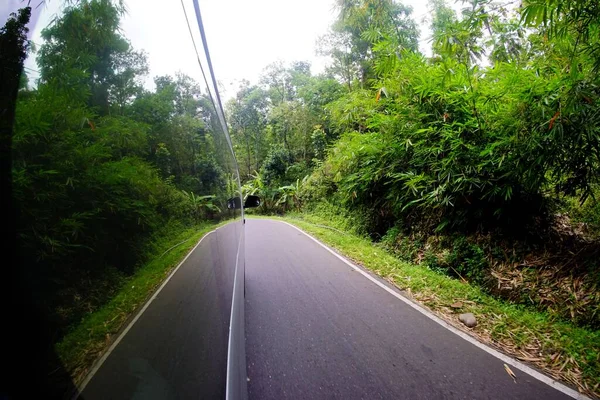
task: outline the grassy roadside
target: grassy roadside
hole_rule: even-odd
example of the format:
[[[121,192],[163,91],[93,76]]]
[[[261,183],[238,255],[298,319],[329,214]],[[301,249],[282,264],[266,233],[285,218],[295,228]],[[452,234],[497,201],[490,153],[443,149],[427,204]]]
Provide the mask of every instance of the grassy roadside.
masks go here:
[[[501,301],[485,293],[478,287],[453,279],[424,267],[401,261],[369,240],[348,232],[351,228],[346,220],[307,214],[295,214],[284,218],[271,217],[289,222],[308,232],[355,262],[374,272],[403,290],[411,297],[431,310],[442,318],[486,343],[520,360],[534,365],[556,379],[573,385],[587,395],[600,397],[600,332],[583,329],[566,322],[554,319],[545,313]],[[458,314],[471,311],[477,318],[478,325],[470,330],[458,321]]]
[[[134,312],[148,299],[174,268],[206,233],[231,221],[225,221],[218,224],[208,223],[183,229],[168,236],[156,240],[152,245],[152,254],[149,258],[149,262],[138,268],[134,275],[126,279],[117,294],[105,305],[93,313],[89,314],[56,345],[57,352],[63,364],[74,380],[77,385],[83,380],[93,363],[102,353],[111,342],[112,336],[119,332],[123,325]]]

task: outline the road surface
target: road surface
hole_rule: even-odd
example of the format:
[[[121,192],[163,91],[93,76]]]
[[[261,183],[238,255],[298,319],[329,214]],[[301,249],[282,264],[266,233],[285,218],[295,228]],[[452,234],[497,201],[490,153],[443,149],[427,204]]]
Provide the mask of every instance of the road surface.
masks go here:
[[[299,231],[281,222],[266,220],[246,220],[246,348],[249,399],[542,399],[546,400],[570,398],[562,393],[516,369],[517,383],[504,371],[503,362],[456,335],[412,308],[366,278]]]
[[[240,225],[232,223],[222,227],[206,236],[171,278],[121,340],[91,379],[81,394],[81,399],[217,399],[225,397],[228,339],[234,271]]]
[[[454,334],[381,288],[296,229],[281,222],[266,220],[246,220],[246,345],[249,398],[257,399],[565,399],[566,395],[517,370],[517,384],[505,373],[503,362]],[[225,397],[227,346],[236,246],[240,225],[229,224],[208,235],[195,249],[122,338],[90,380],[82,394],[83,399],[219,399]]]

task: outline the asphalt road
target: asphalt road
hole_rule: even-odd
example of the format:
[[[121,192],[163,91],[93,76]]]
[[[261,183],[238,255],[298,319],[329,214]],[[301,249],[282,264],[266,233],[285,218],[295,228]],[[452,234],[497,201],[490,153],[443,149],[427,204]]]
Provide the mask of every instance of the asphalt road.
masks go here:
[[[265,220],[246,220],[246,343],[249,399],[560,399],[569,398],[562,393],[516,369],[517,383],[504,371],[503,362],[456,335],[412,308],[354,270],[299,231],[280,222]]]
[[[80,396],[84,399],[220,399],[225,397],[225,386],[227,366],[228,336],[235,261],[241,225],[233,223],[222,227],[208,235],[181,266],[115,348],[89,382]]]

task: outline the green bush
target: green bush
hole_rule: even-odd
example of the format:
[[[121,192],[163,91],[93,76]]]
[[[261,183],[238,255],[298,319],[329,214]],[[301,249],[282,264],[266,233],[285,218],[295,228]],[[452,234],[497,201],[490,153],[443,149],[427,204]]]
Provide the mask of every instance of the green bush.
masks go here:
[[[592,237],[600,238],[600,200],[597,198],[588,198],[584,204],[580,206],[577,204],[570,210],[575,220],[582,223],[586,224],[586,230]]]
[[[480,284],[484,283],[484,280],[487,275],[489,264],[484,253],[483,249],[476,244],[470,242],[464,237],[458,237],[453,242],[452,248],[445,260],[444,260],[450,270],[448,271],[451,275],[453,272],[458,274],[463,278]]]
[[[431,239],[428,246],[424,246],[421,240],[405,235],[400,227],[392,227],[382,238],[381,243],[385,248],[401,259],[411,262],[416,261],[419,253],[423,251],[422,264],[435,271],[458,278],[463,278],[480,284],[484,284],[489,271],[489,265],[485,252],[479,245],[470,242],[466,237],[460,236],[453,239],[444,238],[438,243],[434,243]]]
[[[298,180],[302,181],[306,176],[310,174],[311,170],[309,166],[306,162],[301,161],[293,163],[287,167],[285,174],[285,183],[290,183],[295,182]]]
[[[23,268],[28,271],[33,290],[38,293],[40,303],[59,332],[78,319],[88,301],[98,304],[110,298],[114,286],[125,276],[129,275],[147,254],[143,247],[150,237],[175,218],[184,223],[197,216],[198,208],[171,181],[162,179],[158,169],[142,158],[147,152],[147,128],[122,117],[105,116],[92,122],[97,116],[77,99],[73,99],[52,85],[42,85],[18,104],[13,146],[13,198],[19,209],[18,230]]]
[[[382,238],[381,243],[385,246],[392,249],[396,246],[399,235],[400,236],[401,232],[400,228],[396,226],[390,228]]]
[[[598,180],[598,155],[589,149],[598,144],[598,134],[580,116],[590,112],[597,95],[584,75],[536,74],[534,69],[500,63],[482,71],[473,66],[468,72],[460,59],[445,59],[443,63],[429,63],[421,55],[406,53],[395,65],[395,69],[376,83],[385,89],[386,96],[357,90],[335,101],[333,117],[342,133],[311,182],[322,187],[321,193],[337,196],[339,202],[350,208],[363,206],[372,211],[372,225],[376,233],[383,234],[398,221],[408,228],[431,231],[498,229],[517,235],[526,232],[525,227],[543,222],[548,211],[547,196],[551,192],[587,196],[591,185]],[[556,110],[568,103],[569,107],[563,108],[559,118]]]
[[[588,226],[591,233],[596,237],[600,237],[600,201],[596,199],[596,200],[589,199],[584,206],[583,211],[582,219]]]
[[[359,236],[367,236],[368,232],[365,221],[367,217],[365,213],[363,212],[348,210],[341,206],[326,200],[311,203],[307,207],[311,214],[328,221],[328,225],[338,229],[350,232]]]
[[[421,241],[414,237],[404,234],[401,228],[396,225],[388,230],[386,234],[381,239],[381,243],[386,249],[405,261],[414,262],[417,258],[420,250],[424,247]]]
[[[293,161],[288,151],[282,148],[275,148],[270,151],[263,163],[261,170],[266,184],[276,186],[280,184],[285,178],[287,169]]]

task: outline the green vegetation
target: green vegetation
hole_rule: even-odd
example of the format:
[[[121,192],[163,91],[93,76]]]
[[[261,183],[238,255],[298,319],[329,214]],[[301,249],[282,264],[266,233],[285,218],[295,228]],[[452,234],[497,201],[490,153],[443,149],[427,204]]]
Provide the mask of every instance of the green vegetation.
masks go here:
[[[458,313],[471,312],[477,317],[478,324],[469,333],[503,351],[543,369],[556,378],[572,384],[588,393],[597,392],[600,375],[600,331],[573,326],[544,312],[537,312],[529,308],[504,302],[488,294],[477,286],[447,276],[434,270],[399,259],[381,246],[374,246],[369,239],[352,233],[349,227],[354,225],[353,221],[334,212],[327,212],[322,208],[318,212],[295,214],[280,219],[290,222],[319,239],[356,263],[370,270],[405,291],[407,295],[434,311],[437,315],[459,327]]]
[[[339,14],[330,34],[322,38],[318,51],[331,57],[331,67],[322,75],[313,76],[305,62],[268,65],[258,86],[246,85],[227,106],[237,156],[246,162],[244,193],[263,197],[262,213],[319,209],[321,203],[335,204],[341,215],[354,215],[355,228],[409,261],[415,261],[455,277],[476,283],[489,293],[519,304],[530,305],[593,329],[600,328],[598,201],[600,154],[598,18],[600,13],[592,2],[530,0],[517,9],[507,2],[469,1],[458,14],[442,0],[431,0],[432,56],[426,56],[417,49],[417,32],[410,8],[391,0],[337,1]]]
[[[42,32],[43,41],[34,47],[24,36],[30,8],[26,7],[10,19],[2,33],[2,39],[20,51],[13,51],[14,67],[20,71],[26,53],[36,57],[40,78],[31,86],[26,79],[20,80],[12,133],[7,138],[11,155],[12,198],[17,216],[18,264],[27,285],[25,293],[35,293],[34,306],[47,319],[49,346],[59,343],[59,355],[74,374],[82,372],[99,352],[109,334],[116,332],[129,313],[154,289],[169,269],[209,225],[228,215],[226,201],[233,194],[231,161],[227,152],[220,150],[226,143],[210,100],[193,79],[183,74],[155,77],[153,91],[142,85],[148,70],[146,54],[133,48],[118,26],[126,10],[123,3],[106,0],[82,0],[68,3],[59,15]],[[161,253],[186,238],[186,244]]]
[[[417,33],[410,8],[392,1],[337,2],[340,14],[329,35],[322,39],[319,50],[334,62],[324,75],[312,76],[306,63],[274,64],[267,67],[259,85],[245,85],[228,107],[236,151],[244,163],[249,192],[262,193],[267,199],[264,206],[274,211],[290,208],[288,201],[278,201],[287,186],[307,177],[301,190],[304,202],[316,202],[326,197],[348,209],[368,211],[367,229],[379,238],[396,226],[403,231],[440,232],[500,231],[515,236],[546,230],[557,207],[571,199],[597,204],[593,193],[598,183],[597,167],[600,160],[597,79],[597,47],[590,45],[596,38],[596,8],[573,2],[528,2],[521,9],[487,1],[469,2],[459,16],[442,1],[431,1],[432,57],[426,57],[417,50]]]
[[[61,361],[76,382],[80,382],[86,375],[90,366],[112,341],[112,336],[118,333],[130,316],[143,305],[188,252],[210,231],[215,229],[218,225],[205,223],[201,225],[190,227],[175,225],[168,228],[168,232],[159,236],[153,241],[149,242],[148,257],[151,261],[137,269],[133,275],[122,279],[116,288],[109,294],[110,300],[96,311],[85,316],[79,324],[72,328],[56,346]]]

